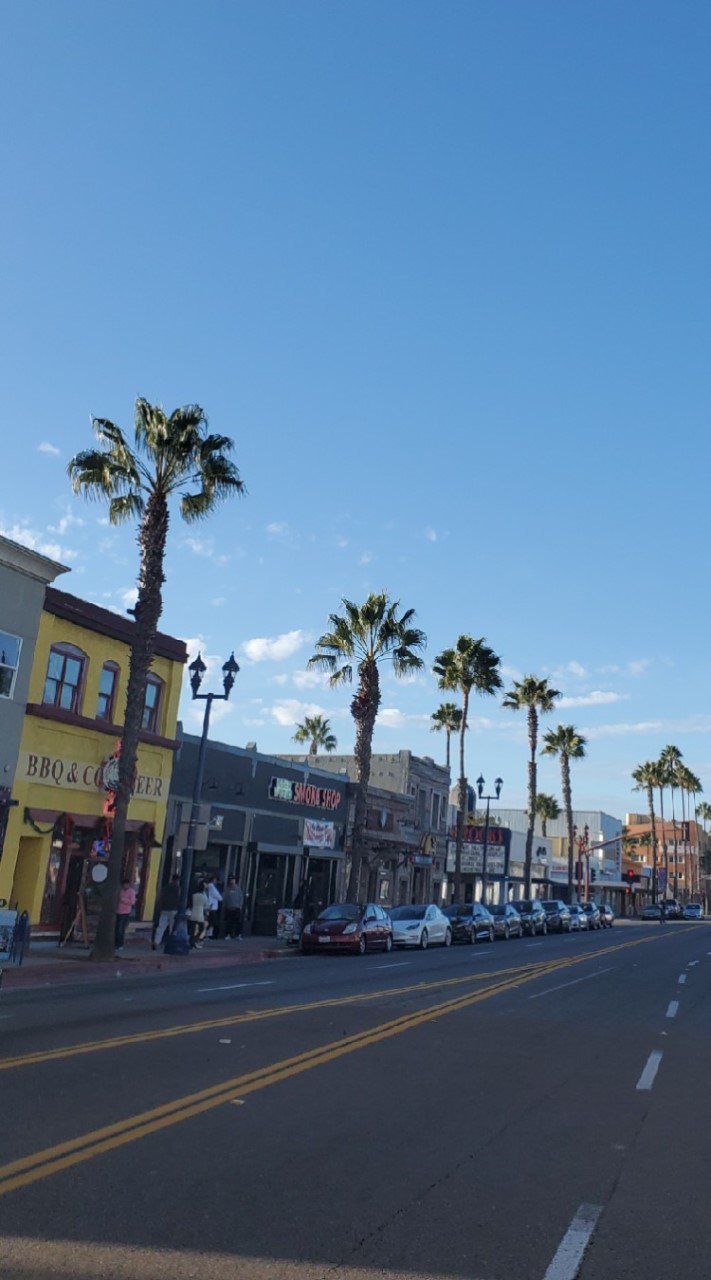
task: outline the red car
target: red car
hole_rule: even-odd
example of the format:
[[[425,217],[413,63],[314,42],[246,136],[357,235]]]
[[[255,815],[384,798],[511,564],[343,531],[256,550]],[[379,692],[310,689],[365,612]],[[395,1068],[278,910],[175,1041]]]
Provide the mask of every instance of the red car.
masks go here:
[[[349,952],[363,954],[368,950],[382,949],[389,953],[392,948],[392,926],[389,915],[380,907],[372,903],[361,905],[347,903],[330,905],[315,919],[304,927],[301,937],[301,948],[304,953],[321,952]]]

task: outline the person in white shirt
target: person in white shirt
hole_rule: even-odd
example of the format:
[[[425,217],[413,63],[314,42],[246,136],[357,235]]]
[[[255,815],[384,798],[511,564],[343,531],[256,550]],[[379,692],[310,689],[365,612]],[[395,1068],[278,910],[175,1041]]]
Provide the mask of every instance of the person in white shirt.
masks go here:
[[[209,928],[207,936],[217,940],[219,936],[220,907],[222,902],[222,894],[217,885],[215,876],[211,876],[207,883],[206,892],[208,902],[209,916],[208,914]]]

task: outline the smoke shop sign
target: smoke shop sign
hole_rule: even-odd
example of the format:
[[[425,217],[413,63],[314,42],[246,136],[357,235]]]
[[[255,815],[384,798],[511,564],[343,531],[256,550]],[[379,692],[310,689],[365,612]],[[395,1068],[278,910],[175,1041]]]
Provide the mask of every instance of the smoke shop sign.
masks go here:
[[[332,811],[338,808],[341,802],[341,792],[335,789],[324,788],[308,783],[272,776],[269,788],[269,794],[271,798],[295,804]]]
[[[98,764],[36,753],[24,753],[20,758],[17,779],[55,788],[63,788],[86,792],[101,792],[111,789],[116,781],[115,756]],[[132,795],[150,798],[161,798],[163,782],[161,777],[136,772],[132,787]]]

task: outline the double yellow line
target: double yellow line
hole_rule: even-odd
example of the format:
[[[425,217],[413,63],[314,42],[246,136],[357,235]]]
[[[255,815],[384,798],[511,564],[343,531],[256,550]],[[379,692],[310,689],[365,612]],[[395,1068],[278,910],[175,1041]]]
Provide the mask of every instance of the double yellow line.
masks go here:
[[[244,1074],[11,1162],[0,1167],[0,1195],[6,1194],[90,1160],[191,1118],[364,1048],[371,1046],[520,986],[550,973],[651,941],[646,938],[535,966],[525,966],[502,974],[499,980],[477,991],[465,994],[418,1012],[409,1013],[358,1033]],[[418,988],[438,984],[418,984]]]

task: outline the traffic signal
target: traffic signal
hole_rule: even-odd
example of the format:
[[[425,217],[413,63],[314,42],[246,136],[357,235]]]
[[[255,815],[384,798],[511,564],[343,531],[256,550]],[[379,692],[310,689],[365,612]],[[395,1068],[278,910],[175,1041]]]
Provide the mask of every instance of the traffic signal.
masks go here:
[[[591,883],[595,883],[597,879],[597,867],[593,865],[591,868]]]
[[[632,885],[636,878],[636,872],[630,868],[624,874],[624,878],[627,882],[627,888],[626,890],[627,894],[631,894],[632,890]]]

